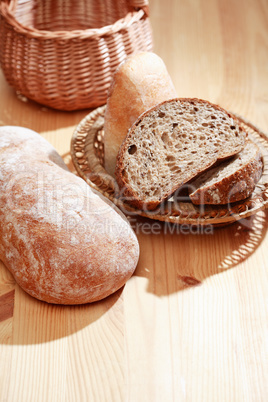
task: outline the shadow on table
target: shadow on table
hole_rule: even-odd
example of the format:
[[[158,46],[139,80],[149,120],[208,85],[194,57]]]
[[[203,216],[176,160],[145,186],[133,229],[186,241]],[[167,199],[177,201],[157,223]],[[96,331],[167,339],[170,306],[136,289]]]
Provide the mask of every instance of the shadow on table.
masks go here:
[[[1,276],[6,275],[9,279],[9,286],[13,284],[13,288],[9,287],[9,290],[3,291],[1,288],[2,293],[0,296],[0,344],[17,345],[23,345],[38,344],[52,341],[69,336],[76,333],[99,320],[105,315],[109,315],[109,321],[113,326],[113,320],[123,322],[120,318],[120,314],[123,314],[122,288],[110,296],[100,301],[83,305],[78,305],[70,306],[49,304],[38,300],[32,297],[22,290],[19,286],[15,284],[14,279],[5,267],[1,266]]]
[[[0,112],[0,126],[8,125],[25,127],[33,130],[39,133],[52,131],[73,126],[81,121],[91,110],[89,109],[74,111],[63,111],[55,110],[37,103],[28,99],[22,95],[16,93],[14,90],[7,86],[4,87],[2,95],[5,99]]]
[[[156,234],[157,228],[156,223],[151,222],[147,219],[137,218],[132,225],[136,231],[140,242],[141,254],[139,264],[135,272],[135,276],[147,278],[148,282],[148,292],[161,296],[167,295],[194,286],[201,285],[204,280],[210,276],[223,273],[243,262],[253,254],[263,241],[268,227],[268,211],[261,211],[255,215],[224,227],[219,228],[201,229],[198,233],[198,228],[193,229],[184,227],[184,229],[174,225],[162,223],[157,224],[162,226]],[[155,230],[151,229],[152,233],[147,237],[151,226],[155,224]],[[143,232],[146,224],[147,233]]]
[[[99,320],[105,315],[109,315],[111,321],[116,320],[123,310],[121,297],[123,288],[103,300],[94,303],[76,306],[64,306],[48,304],[35,299],[27,294],[17,285],[6,267],[0,264],[0,344],[16,345],[39,344],[62,338],[74,334]],[[39,133],[53,131],[78,124],[81,120],[91,110],[84,110],[69,112],[54,110],[41,105],[18,94],[6,85],[3,89],[5,100],[0,115],[0,126],[9,125],[26,127]],[[75,169],[72,163],[70,152],[62,155],[63,160],[74,174]]]
[[[139,217],[131,217],[130,222],[137,234],[140,245],[140,260],[133,278],[142,277],[148,279],[148,286],[147,291],[158,296],[166,296],[191,287],[201,285],[204,280],[212,275],[221,274],[243,262],[253,254],[263,241],[268,227],[268,214],[265,210],[255,215],[225,227],[217,228],[208,227],[196,228],[163,223]],[[11,345],[25,345],[45,343],[69,336],[74,334],[106,316],[105,321],[106,330],[109,331],[109,325],[117,327],[124,324],[124,311],[122,289],[103,300],[95,303],[77,306],[62,306],[49,304],[36,300],[27,294],[15,284],[14,279],[5,267],[0,267],[0,283],[5,284],[0,290],[0,343]],[[73,170],[70,154],[61,155],[72,172]]]

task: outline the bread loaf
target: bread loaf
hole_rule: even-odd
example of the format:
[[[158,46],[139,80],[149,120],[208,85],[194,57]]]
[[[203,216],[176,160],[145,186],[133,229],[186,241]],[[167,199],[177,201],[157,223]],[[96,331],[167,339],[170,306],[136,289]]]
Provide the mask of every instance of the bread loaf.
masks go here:
[[[231,159],[221,163],[220,165],[205,172],[189,186],[190,190],[190,194],[191,201],[195,204],[225,204],[242,200],[248,197],[254,190],[256,184],[259,180],[261,176],[263,167],[261,154],[257,145],[248,139],[244,148],[244,149]]]
[[[131,204],[139,208],[153,209],[179,188],[215,163],[238,153],[244,146],[246,135],[236,118],[218,106],[199,99],[174,99],[163,103],[146,112],[135,122],[124,141],[118,154],[116,170],[116,178],[120,188]]]
[[[119,149],[128,131],[139,115],[162,101],[177,97],[175,89],[164,63],[160,57],[153,53],[149,52],[142,52],[131,56],[119,66],[115,74],[110,88],[105,115],[104,134],[104,147],[105,169],[113,177],[115,173],[116,159]]]
[[[138,260],[139,248],[137,239],[126,219],[95,193],[90,188],[84,181],[71,173],[53,147],[38,134],[28,129],[15,127],[0,127],[0,153],[1,157],[0,176],[0,258],[13,275],[18,284],[33,297],[50,303],[69,304],[79,304],[91,302],[104,298],[123,286],[135,269]]]

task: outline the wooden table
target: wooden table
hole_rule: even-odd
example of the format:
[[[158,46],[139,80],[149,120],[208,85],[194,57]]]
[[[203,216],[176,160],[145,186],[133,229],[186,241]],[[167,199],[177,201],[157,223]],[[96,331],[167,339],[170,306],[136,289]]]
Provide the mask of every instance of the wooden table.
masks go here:
[[[140,219],[134,220],[141,249],[140,260],[136,272],[123,289],[103,301],[88,305],[72,307],[48,305],[32,298],[19,288],[6,268],[0,265],[0,402],[27,401],[92,401],[165,402],[172,401],[259,402],[268,400],[267,355],[267,283],[268,255],[267,214],[261,211],[255,217],[206,234],[189,231],[185,233],[171,233],[163,223],[159,232],[154,230],[153,222]],[[155,50],[164,60],[180,96],[205,98],[245,117],[268,133],[268,0],[164,0],[151,0],[151,21],[154,33]],[[52,143],[71,167],[69,148],[71,136],[75,127],[88,111],[68,112],[53,111],[17,96],[0,75],[0,124],[24,126],[35,130]]]

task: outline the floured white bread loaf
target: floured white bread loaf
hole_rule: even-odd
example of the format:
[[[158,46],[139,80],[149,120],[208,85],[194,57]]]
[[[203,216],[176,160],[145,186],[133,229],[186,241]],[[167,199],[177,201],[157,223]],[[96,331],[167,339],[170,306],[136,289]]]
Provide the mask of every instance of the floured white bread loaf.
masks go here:
[[[244,146],[246,134],[242,129],[237,119],[221,108],[206,101],[195,99],[176,99],[160,104],[143,114],[132,127],[121,147],[118,155],[116,173],[117,182],[131,204],[139,208],[145,207],[153,210],[157,205],[170,196],[173,192],[218,161],[229,157],[239,152]]]
[[[104,147],[105,169],[113,177],[115,173],[116,159],[119,149],[128,131],[137,118],[148,109],[163,101],[177,97],[176,92],[165,65],[161,58],[155,54],[150,52],[143,52],[133,55],[126,59],[118,68],[114,75],[112,83],[110,88],[105,115],[104,134]]]
[[[223,162],[218,166],[209,170],[201,175],[198,179],[192,182],[190,186],[190,198],[194,204],[225,204],[242,200],[248,197],[254,190],[255,186],[261,177],[263,164],[260,151],[257,145],[248,139],[243,150],[240,152],[230,160]]]
[[[28,129],[16,127],[0,127],[0,258],[13,275],[18,284],[33,297],[48,302],[60,304],[78,304],[91,302],[104,298],[123,286],[135,269],[139,254],[138,241],[127,220],[90,189],[84,181],[71,173],[53,147],[38,134]]]

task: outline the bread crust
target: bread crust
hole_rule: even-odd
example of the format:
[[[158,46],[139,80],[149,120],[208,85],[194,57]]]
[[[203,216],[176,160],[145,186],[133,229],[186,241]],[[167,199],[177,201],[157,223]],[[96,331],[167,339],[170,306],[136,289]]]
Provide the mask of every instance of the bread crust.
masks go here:
[[[128,203],[139,209],[143,209],[154,210],[161,203],[169,198],[172,194],[186,183],[182,182],[174,185],[168,193],[163,195],[158,201],[148,201],[145,199],[140,199],[129,184],[124,175],[124,165],[123,158],[129,146],[129,140],[135,130],[142,121],[144,117],[148,116],[151,112],[157,110],[163,105],[169,102],[195,102],[212,106],[216,110],[220,111],[226,114],[235,121],[240,131],[244,131],[244,139],[247,136],[237,118],[229,112],[228,112],[218,105],[217,105],[205,100],[197,98],[175,98],[171,100],[165,101],[142,113],[132,126],[121,146],[117,158],[117,162],[115,176],[119,187],[123,193]],[[204,170],[196,170],[192,176],[188,178],[187,183],[193,179],[205,170],[222,161],[234,155],[237,152],[222,152],[220,156],[216,160],[208,162]],[[237,153],[244,147],[244,143],[243,143]]]
[[[104,148],[105,170],[114,177],[116,164],[116,158],[120,147],[130,128],[137,118],[144,112],[160,102],[176,97],[177,93],[164,63],[160,57],[151,52],[141,52],[130,56],[118,66],[109,89],[104,124]]]
[[[224,178],[220,181],[212,185],[200,188],[189,194],[191,200],[195,205],[206,204],[226,204],[236,202],[245,199],[251,195],[262,174],[263,166],[261,153],[256,145],[257,150],[255,155],[248,163],[229,176]]]
[[[0,153],[1,157],[0,172],[0,258],[13,275],[18,284],[33,297],[50,303],[63,304],[82,304],[100,300],[121,288],[133,273],[136,267],[139,255],[138,241],[127,220],[94,192],[90,188],[83,180],[70,172],[54,148],[38,134],[26,129],[15,127],[1,127],[0,132]]]

